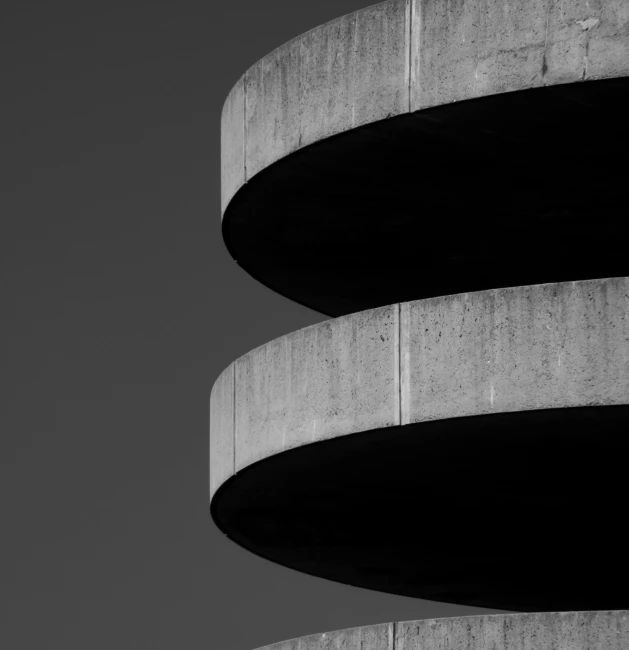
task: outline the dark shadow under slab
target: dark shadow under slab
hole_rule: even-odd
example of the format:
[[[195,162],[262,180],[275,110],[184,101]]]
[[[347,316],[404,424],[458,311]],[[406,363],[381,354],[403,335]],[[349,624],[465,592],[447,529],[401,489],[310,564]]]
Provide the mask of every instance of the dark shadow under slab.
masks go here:
[[[361,433],[304,446],[274,456],[250,466],[225,483],[213,499],[211,509],[215,522],[230,538],[263,558],[310,574],[356,586],[418,598],[519,611],[608,610],[629,608],[629,565],[627,558],[629,406],[595,406],[509,413],[428,422]]]
[[[629,176],[629,78],[623,78],[553,86],[502,94],[450,104],[380,121],[330,138],[297,151],[258,173],[235,194],[224,215],[223,236],[231,255],[251,275],[278,293],[326,314],[337,316],[383,305],[448,294],[513,286],[629,275],[627,180]]]

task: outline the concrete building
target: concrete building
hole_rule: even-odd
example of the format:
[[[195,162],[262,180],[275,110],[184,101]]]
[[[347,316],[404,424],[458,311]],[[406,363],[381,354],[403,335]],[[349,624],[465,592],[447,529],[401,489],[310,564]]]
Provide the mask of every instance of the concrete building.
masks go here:
[[[276,650],[617,649],[629,647],[629,565],[625,562],[629,436],[629,214],[626,189],[629,176],[629,8],[626,0],[388,0],[315,28],[273,51],[248,70],[230,92],[222,115],[222,200],[224,241],[235,260],[257,280],[286,296],[333,318],[277,339],[235,360],[215,381],[210,402],[210,495],[213,520],[236,543],[279,564],[351,585],[446,602],[501,608],[524,613],[375,625],[277,643]]]

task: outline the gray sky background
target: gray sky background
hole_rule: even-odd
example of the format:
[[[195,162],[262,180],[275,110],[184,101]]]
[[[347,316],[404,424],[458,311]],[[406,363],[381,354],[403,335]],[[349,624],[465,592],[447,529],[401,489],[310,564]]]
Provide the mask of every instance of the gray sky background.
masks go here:
[[[234,358],[271,339],[325,318],[274,294],[243,273],[229,258],[220,235],[220,114],[224,98],[239,76],[261,56],[307,29],[369,4],[363,0],[198,2],[25,0],[3,3],[0,24],[1,135],[0,224],[3,359],[0,452],[1,565],[0,644],[4,649],[187,649],[246,650],[296,636],[371,623],[489,611],[402,598],[331,583],[279,567],[252,555],[225,539],[208,517],[208,397],[213,380]]]

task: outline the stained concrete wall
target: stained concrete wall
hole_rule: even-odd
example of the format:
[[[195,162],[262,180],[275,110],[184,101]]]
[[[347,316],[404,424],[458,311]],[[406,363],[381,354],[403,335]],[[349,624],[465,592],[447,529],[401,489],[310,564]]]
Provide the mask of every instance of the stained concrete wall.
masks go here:
[[[364,124],[441,104],[510,91],[555,84],[629,75],[629,6],[625,0],[389,0],[342,17],[303,34],[265,56],[244,74],[226,100],[222,120],[222,202],[223,212],[236,191],[260,170],[303,146]]]
[[[283,45],[256,63],[244,76],[246,96],[246,178],[250,178],[266,166],[297,149],[339,132],[408,110],[408,39],[409,9],[407,0],[391,0],[347,15],[312,30]],[[230,174],[239,174],[241,170],[235,170],[226,176],[225,196],[238,184]],[[240,129],[240,125],[229,121],[222,125],[225,130]]]
[[[489,413],[563,407],[629,403],[629,279],[615,279],[518,287],[420,300],[401,305],[402,335],[401,349],[402,423]]]
[[[221,208],[224,213],[230,199],[245,182],[246,177],[245,168],[245,123],[244,119],[245,101],[244,78],[241,78],[231,90],[223,106],[221,120]]]
[[[625,0],[432,0],[416,0],[413,7],[412,56],[412,111],[449,102],[528,88],[629,74],[629,10]]]
[[[311,442],[374,428],[380,428],[399,424],[398,351],[398,309],[397,305],[358,313],[325,322],[282,337],[251,352],[235,362],[235,431],[236,471],[268,455]]]
[[[311,442],[371,429],[398,425],[400,421],[399,394],[399,305],[393,305],[326,321],[279,338],[254,350],[233,362],[215,382],[210,401],[210,497],[227,478],[248,465],[276,453]]]
[[[629,277],[501,289],[427,299],[380,308],[326,321],[275,340],[237,359],[216,381],[211,395],[211,495],[234,472],[283,450],[350,433],[443,418],[535,409],[599,405],[629,404]]]
[[[629,611],[601,611],[494,615],[422,620],[371,626],[303,637],[267,646],[258,650],[538,650],[625,650],[629,645]]]

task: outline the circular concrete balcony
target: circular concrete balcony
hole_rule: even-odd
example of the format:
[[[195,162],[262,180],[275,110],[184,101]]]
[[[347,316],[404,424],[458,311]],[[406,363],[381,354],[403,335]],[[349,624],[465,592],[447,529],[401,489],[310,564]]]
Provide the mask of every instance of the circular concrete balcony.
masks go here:
[[[512,1],[497,3],[473,0],[454,3],[389,0],[325,24],[287,43],[259,61],[236,84],[226,102],[222,118],[224,238],[230,253],[245,270],[275,291],[331,316],[427,297],[493,288],[628,275],[624,243],[629,234],[625,188],[629,131],[629,23],[625,0]]]
[[[625,547],[626,470],[629,442],[629,277],[495,290],[397,304],[327,321],[274,340],[235,361],[216,382],[211,397],[211,444],[212,512],[217,525],[237,543],[275,562],[328,579],[409,596],[521,611],[608,609],[629,606],[626,588],[629,570],[619,559]]]

